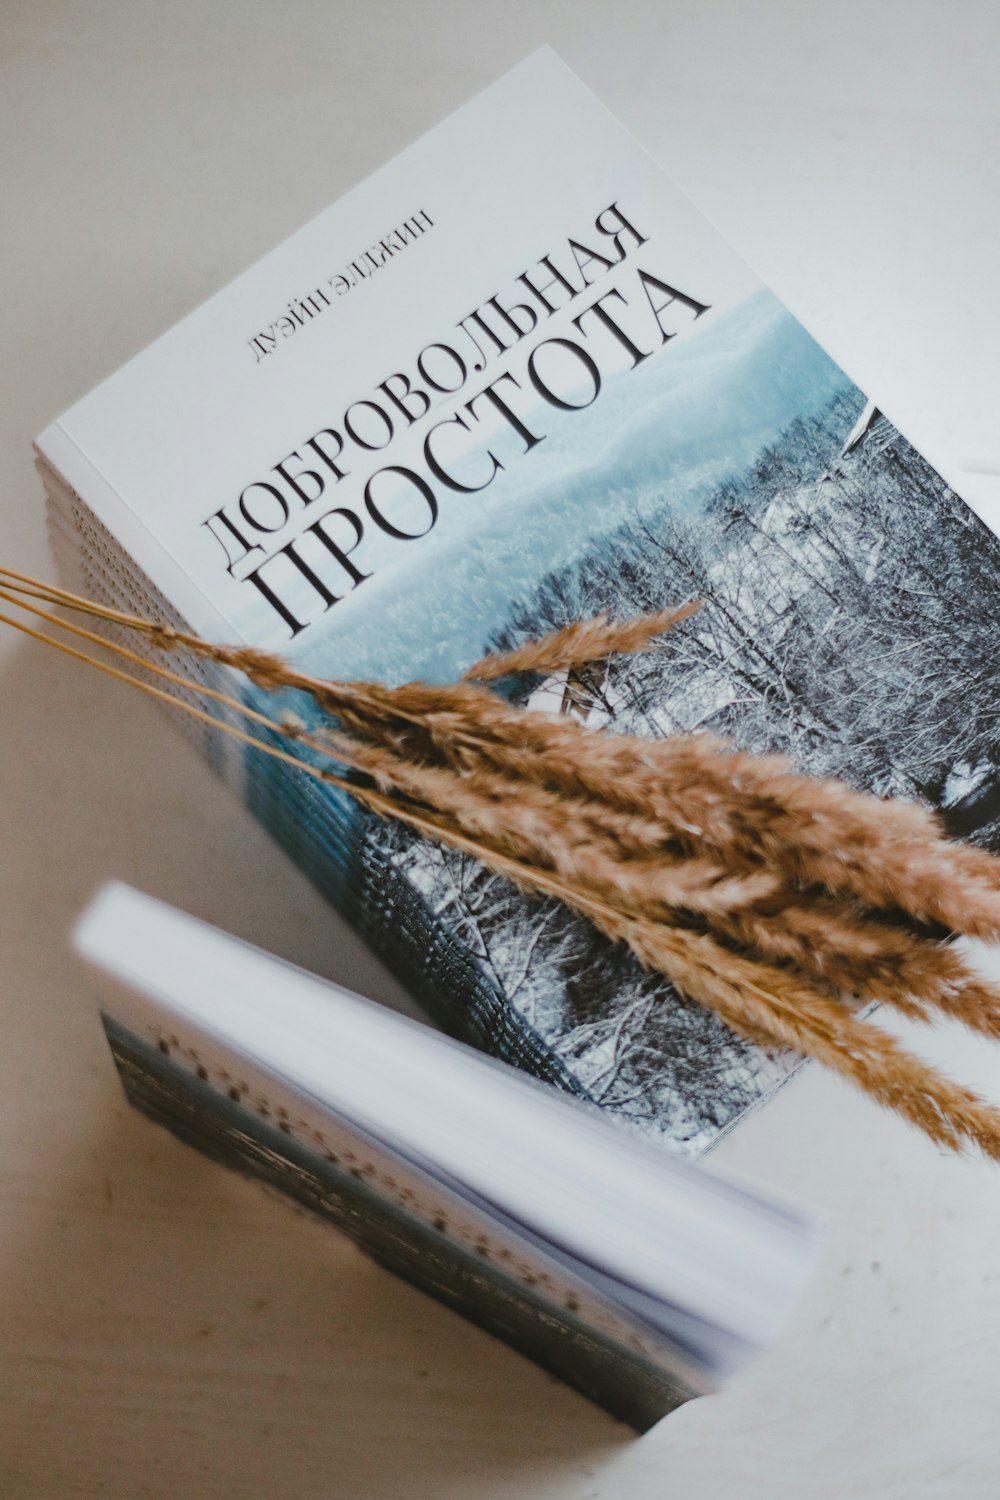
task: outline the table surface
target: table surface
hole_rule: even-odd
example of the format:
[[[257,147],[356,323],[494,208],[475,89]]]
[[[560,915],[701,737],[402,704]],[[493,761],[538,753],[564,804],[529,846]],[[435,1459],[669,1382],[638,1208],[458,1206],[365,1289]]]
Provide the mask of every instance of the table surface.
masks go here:
[[[525,1361],[365,1261],[350,1245],[191,1154],[125,1108],[100,1034],[91,989],[65,948],[68,925],[101,879],[116,875],[361,991],[404,1005],[401,991],[156,713],[29,643],[0,639],[0,970],[3,986],[0,1314],[0,1488],[6,1500],[109,1496],[476,1500],[640,1500],[667,1492],[713,1500],[996,1496],[1000,1483],[996,1364],[1000,1321],[1000,1176],[983,1162],[949,1159],[835,1080],[810,1068],[719,1151],[720,1159],[822,1208],[831,1223],[825,1259],[783,1338],[724,1394],[687,1405],[640,1441]],[[276,242],[542,41],[550,40],[667,166],[856,378],[971,500],[1000,508],[1000,284],[994,271],[1000,214],[997,4],[674,0],[385,3],[147,0],[5,0],[0,9],[3,355],[0,445],[3,561],[51,576],[30,438],[80,394]],[[947,1030],[921,1035],[895,1028],[955,1074],[1000,1098],[1000,1051]]]

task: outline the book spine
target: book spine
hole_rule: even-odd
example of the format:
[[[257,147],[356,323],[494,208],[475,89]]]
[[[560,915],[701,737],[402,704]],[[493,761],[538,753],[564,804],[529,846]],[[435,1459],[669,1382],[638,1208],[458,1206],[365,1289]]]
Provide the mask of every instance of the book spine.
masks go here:
[[[525,1285],[503,1277],[494,1267],[383,1198],[356,1175],[316,1155],[267,1120],[231,1102],[106,1014],[102,1019],[126,1094],[133,1106],[197,1151],[246,1177],[256,1179],[345,1233],[375,1261],[504,1341],[640,1432],[696,1393],[580,1321],[569,1312],[532,1295]]]

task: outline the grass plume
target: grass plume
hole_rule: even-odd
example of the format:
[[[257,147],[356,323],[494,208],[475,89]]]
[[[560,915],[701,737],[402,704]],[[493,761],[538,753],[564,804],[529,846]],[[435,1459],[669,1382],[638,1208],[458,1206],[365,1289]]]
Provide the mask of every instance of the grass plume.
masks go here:
[[[741,1034],[766,1047],[791,1047],[825,1064],[951,1150],[971,1144],[1000,1160],[1000,1111],[908,1053],[875,1024],[858,1018],[858,1002],[879,1001],[923,1022],[946,1016],[1000,1040],[1000,994],[973,973],[941,931],[991,939],[1000,936],[1000,859],[946,838],[933,814],[920,805],[858,793],[839,782],[801,776],[781,757],[747,755],[704,733],[647,741],[513,706],[487,685],[517,672],[559,673],[621,653],[654,649],[660,635],[694,613],[698,602],[630,621],[584,620],[510,651],[485,656],[452,685],[328,681],[303,675],[272,653],[206,643],[185,632],[109,609],[9,569],[0,569],[0,601],[37,621],[0,611],[4,622],[352,795],[372,811],[482,861],[524,889],[559,898]],[[243,674],[264,690],[305,692],[323,713],[321,727],[307,729],[276,706],[273,715],[244,705],[238,690],[197,686],[167,663],[185,654]],[[54,611],[59,607],[114,627],[115,640]],[[70,642],[43,632],[42,625],[69,633]]]

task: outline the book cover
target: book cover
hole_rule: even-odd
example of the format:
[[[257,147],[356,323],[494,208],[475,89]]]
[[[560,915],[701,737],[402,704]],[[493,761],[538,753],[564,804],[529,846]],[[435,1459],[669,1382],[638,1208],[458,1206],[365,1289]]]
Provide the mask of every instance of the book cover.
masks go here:
[[[274,648],[318,676],[449,680],[482,654],[603,609],[622,616],[698,598],[704,607],[647,656],[516,688],[534,706],[642,735],[713,731],[752,751],[784,750],[805,770],[941,807],[954,831],[995,848],[1000,817],[992,694],[998,541],[549,50],[534,56],[284,244],[68,412],[38,442],[57,502],[57,536],[77,557],[86,586],[134,607],[157,607],[208,637]],[[641,1132],[693,1154],[706,1148],[786,1079],[797,1060],[749,1046],[557,904],[527,898],[474,863],[370,819],[347,798],[259,755],[209,748],[242,797],[449,1029],[594,1101]]]

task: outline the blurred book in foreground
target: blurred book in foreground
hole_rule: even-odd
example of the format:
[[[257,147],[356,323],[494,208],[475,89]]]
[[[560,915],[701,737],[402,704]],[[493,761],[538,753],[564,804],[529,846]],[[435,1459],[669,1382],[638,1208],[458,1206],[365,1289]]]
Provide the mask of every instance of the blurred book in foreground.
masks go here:
[[[818,1244],[818,1227],[808,1217],[636,1140],[582,1102],[567,1098],[484,1055],[273,957],[123,885],[111,884],[98,895],[77,926],[74,945],[100,980],[103,1023],[128,1097],[137,1108],[209,1157],[277,1189],[346,1233],[376,1260],[509,1343],[640,1431],[687,1398],[712,1390],[774,1335],[798,1294]]]

